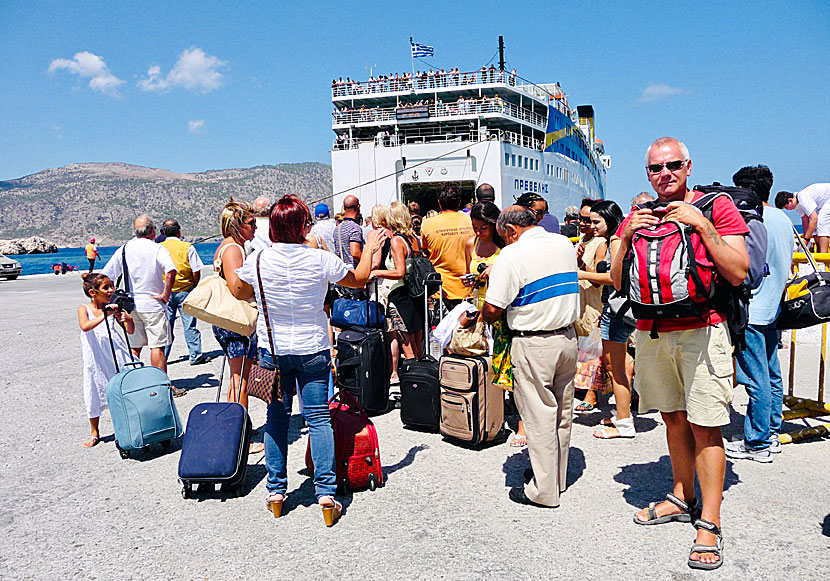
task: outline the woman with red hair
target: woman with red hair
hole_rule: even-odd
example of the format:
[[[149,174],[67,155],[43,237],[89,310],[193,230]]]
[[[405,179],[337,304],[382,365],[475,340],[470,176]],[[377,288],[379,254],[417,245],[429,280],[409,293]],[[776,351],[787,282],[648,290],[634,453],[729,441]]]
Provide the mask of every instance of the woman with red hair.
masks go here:
[[[337,487],[335,472],[334,445],[327,400],[328,377],[331,371],[331,345],[323,304],[329,282],[361,289],[369,278],[372,254],[383,243],[384,235],[378,230],[369,234],[359,264],[351,271],[335,254],[304,245],[312,224],[311,212],[305,203],[296,195],[285,195],[271,207],[269,237],[273,243],[271,247],[251,253],[237,273],[244,286],[233,294],[242,300],[255,295],[260,312],[257,323],[260,366],[279,370],[284,391],[283,401],[273,400],[269,406],[264,431],[266,468],[268,472],[266,504],[276,517],[280,516],[287,489],[288,426],[292,408],[293,389],[295,384],[301,395],[309,431],[316,496],[328,527],[340,516],[342,505],[333,498]],[[263,306],[263,293],[269,318],[271,333],[269,338]]]

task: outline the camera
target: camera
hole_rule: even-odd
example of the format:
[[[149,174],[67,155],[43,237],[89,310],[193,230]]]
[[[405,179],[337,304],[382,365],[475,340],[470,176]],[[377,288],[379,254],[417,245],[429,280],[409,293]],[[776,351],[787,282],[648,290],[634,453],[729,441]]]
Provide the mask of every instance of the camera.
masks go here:
[[[117,289],[113,294],[110,300],[111,303],[117,305],[119,309],[126,311],[127,313],[131,313],[135,308],[135,303],[133,298],[123,289]]]

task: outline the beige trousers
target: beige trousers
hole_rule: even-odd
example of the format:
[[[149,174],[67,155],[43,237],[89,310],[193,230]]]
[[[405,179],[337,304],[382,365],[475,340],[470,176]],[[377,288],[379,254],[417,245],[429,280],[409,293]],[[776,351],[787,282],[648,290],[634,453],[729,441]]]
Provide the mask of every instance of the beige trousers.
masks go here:
[[[518,411],[526,429],[529,455],[534,474],[533,480],[525,486],[525,493],[529,499],[537,503],[554,507],[559,505],[559,494],[565,490],[573,409],[574,386],[573,381],[576,369],[577,353],[577,343],[574,329],[551,335],[523,337],[513,336],[511,351],[514,379],[514,396]]]

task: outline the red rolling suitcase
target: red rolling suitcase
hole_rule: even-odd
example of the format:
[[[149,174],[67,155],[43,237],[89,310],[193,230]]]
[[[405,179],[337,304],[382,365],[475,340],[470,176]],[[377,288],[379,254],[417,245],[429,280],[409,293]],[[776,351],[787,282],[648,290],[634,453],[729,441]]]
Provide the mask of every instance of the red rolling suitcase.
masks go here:
[[[338,485],[350,490],[368,488],[372,490],[383,484],[384,480],[380,457],[379,442],[375,426],[356,400],[348,391],[341,389],[329,401],[332,428],[334,433],[336,478]],[[313,475],[314,470],[309,439],[306,454],[306,466]]]

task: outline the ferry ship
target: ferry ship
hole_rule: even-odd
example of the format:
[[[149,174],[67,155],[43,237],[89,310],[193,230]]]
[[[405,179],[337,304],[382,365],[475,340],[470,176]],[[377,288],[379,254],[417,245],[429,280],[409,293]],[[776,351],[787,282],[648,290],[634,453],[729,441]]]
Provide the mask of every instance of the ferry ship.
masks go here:
[[[609,158],[594,131],[594,113],[592,105],[572,107],[559,83],[532,84],[504,67],[502,38],[499,64],[466,73],[455,69],[371,77],[369,81],[335,80],[332,84],[332,128],[335,134],[331,151],[334,206],[340,209],[345,195],[357,195],[366,214],[374,204],[417,201],[423,213],[438,208],[436,194],[444,182],[459,183],[467,201],[472,201],[475,188],[484,182],[494,186],[499,207],[504,208],[525,192],[537,193],[547,200],[550,212],[561,219],[567,206],[579,206],[582,198],[604,199]]]

